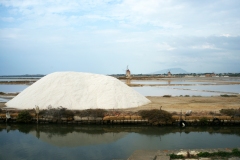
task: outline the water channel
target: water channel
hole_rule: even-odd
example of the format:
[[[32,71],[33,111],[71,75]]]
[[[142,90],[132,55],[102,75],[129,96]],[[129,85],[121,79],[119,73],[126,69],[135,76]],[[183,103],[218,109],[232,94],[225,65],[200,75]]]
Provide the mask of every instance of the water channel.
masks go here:
[[[190,127],[183,129],[176,127],[159,127],[115,125],[116,126],[94,125],[32,125],[0,124],[0,159],[78,159],[95,160],[126,159],[136,150],[157,150],[161,149],[165,150],[180,149],[215,148],[233,148],[240,147],[240,127]]]

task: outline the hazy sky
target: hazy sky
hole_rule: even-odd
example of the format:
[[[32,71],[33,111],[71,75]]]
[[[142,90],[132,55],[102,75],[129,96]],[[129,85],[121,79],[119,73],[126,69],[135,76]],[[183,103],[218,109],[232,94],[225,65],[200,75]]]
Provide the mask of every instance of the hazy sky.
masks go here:
[[[173,68],[181,68],[189,72],[240,72],[240,0],[111,0],[17,0],[0,0],[0,75],[23,74],[46,74],[57,71],[71,71],[88,72],[105,74],[124,73],[128,64],[132,73],[149,73],[164,69]]]

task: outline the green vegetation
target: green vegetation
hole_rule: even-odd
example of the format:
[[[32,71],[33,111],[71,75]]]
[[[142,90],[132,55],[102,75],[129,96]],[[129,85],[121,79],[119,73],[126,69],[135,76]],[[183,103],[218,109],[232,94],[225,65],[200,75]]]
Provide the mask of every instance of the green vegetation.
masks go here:
[[[230,152],[220,151],[211,153],[207,152],[201,152],[197,154],[197,157],[209,157],[213,158],[226,157],[240,157],[240,151],[237,149],[233,149],[232,152]],[[169,155],[171,159],[180,159],[187,158],[182,155],[177,155],[173,153],[174,154],[171,154]],[[195,157],[192,155],[188,155],[188,157]]]
[[[182,155],[177,155],[173,153],[174,154],[171,154],[169,155],[171,159],[183,159],[185,157]]]
[[[32,116],[31,115],[28,111],[25,110],[20,112],[19,113],[17,117],[17,122],[21,122],[22,124],[22,122],[26,123],[31,121],[32,120]]]
[[[228,152],[220,151],[212,153],[206,152],[201,152],[196,155],[199,157],[240,157],[240,151],[237,149],[233,149],[232,152]]]

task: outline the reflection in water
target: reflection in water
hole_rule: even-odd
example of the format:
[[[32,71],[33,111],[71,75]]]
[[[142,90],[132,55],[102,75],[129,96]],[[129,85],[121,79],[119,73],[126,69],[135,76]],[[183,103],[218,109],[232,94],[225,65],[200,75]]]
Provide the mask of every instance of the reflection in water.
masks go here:
[[[131,79],[126,79],[125,83],[128,85],[132,84],[131,83]]]
[[[0,102],[8,102],[10,100],[6,98],[1,98],[0,96]]]
[[[170,79],[169,81],[168,79],[168,85],[172,84],[171,83]]]
[[[40,136],[40,131],[38,127],[38,123],[37,125],[36,130],[36,136],[39,140]]]
[[[151,150],[168,149],[219,148],[231,148],[240,147],[240,127],[219,127],[215,128],[211,127],[188,127],[183,129],[176,127],[159,127],[115,125],[117,126],[93,125],[14,125],[9,126],[2,124],[0,127],[0,139],[1,145],[0,159],[27,159],[101,159],[126,159],[136,150]],[[8,154],[1,154],[2,153],[10,153]]]
[[[11,128],[11,126],[7,125],[6,127],[6,131],[9,132]]]
[[[36,134],[36,137],[41,140],[50,144],[61,147],[68,147],[81,146],[94,145],[114,142],[124,137],[127,133],[123,132],[117,133],[117,134],[113,132],[103,132],[99,134],[97,132],[92,134],[90,133],[95,131],[94,128],[88,129],[90,128],[79,128],[71,129],[67,132],[62,132],[59,130],[57,130],[61,132],[49,132],[44,129],[41,132],[39,126],[38,128],[37,126],[36,131],[30,131],[29,133],[33,135]]]
[[[23,133],[33,135],[42,140],[48,143],[58,146],[79,146],[92,145],[104,143],[108,143],[113,142],[125,137],[130,133],[135,133],[146,136],[160,136],[171,134],[183,133],[188,134],[192,132],[208,132],[209,134],[213,134],[218,133],[223,134],[236,135],[240,137],[240,127],[222,127],[218,126],[210,127],[189,127],[185,128],[173,127],[161,127],[139,126],[134,126],[120,125],[116,126],[86,125],[77,126],[79,125],[66,126],[62,125],[61,126],[55,125],[11,125],[13,126],[6,125],[5,127],[3,126],[0,128],[6,128],[7,133],[12,130],[18,130]],[[76,139],[81,139],[81,141],[76,141]]]

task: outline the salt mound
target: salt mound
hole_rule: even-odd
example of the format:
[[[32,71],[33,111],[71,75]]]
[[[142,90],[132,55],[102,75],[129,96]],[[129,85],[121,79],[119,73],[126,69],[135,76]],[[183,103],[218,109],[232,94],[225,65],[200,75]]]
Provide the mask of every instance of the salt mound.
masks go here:
[[[150,101],[146,98],[122,82],[117,79],[113,77],[102,75],[86,73],[72,72],[57,72],[48,75],[42,78],[27,88],[14,98],[6,103],[7,107],[22,109],[34,109],[36,104],[42,109],[46,109],[50,105],[55,108],[61,106],[65,108],[78,110],[94,108],[109,109],[117,109],[137,107],[143,105],[150,103]]]

